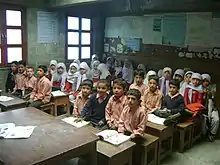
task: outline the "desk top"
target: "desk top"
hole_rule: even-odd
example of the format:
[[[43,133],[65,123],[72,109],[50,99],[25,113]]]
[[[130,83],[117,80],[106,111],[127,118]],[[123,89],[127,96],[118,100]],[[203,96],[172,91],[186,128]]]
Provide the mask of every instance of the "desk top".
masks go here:
[[[6,108],[12,106],[14,106],[24,104],[26,103],[26,101],[17,97],[11,95],[6,93],[3,93],[2,96],[6,96],[11,97],[14,99],[9,101],[3,102],[0,101],[0,105]]]
[[[168,128],[168,126],[157,124],[151,122],[147,122],[146,126],[147,124],[147,128],[148,127],[154,128],[160,131],[162,131],[167,128]]]
[[[130,141],[125,142],[117,146],[114,145],[103,141],[98,141],[97,144],[97,151],[102,154],[110,158],[111,157],[112,157],[122,152],[126,151],[126,150],[135,146],[135,143]],[[89,130],[95,134],[99,132],[101,132],[101,131],[97,129],[90,126],[88,126]]]
[[[78,149],[82,146],[98,140],[98,138],[86,128],[77,129],[72,126],[65,123],[60,120],[56,120],[48,115],[47,114],[43,115],[43,112],[36,109],[30,108],[26,108],[13,111],[1,113],[0,118],[1,123],[8,121],[9,122],[15,122],[18,126],[19,124],[26,125],[35,125],[37,126],[34,131],[30,138],[26,139],[0,139],[0,160],[4,162],[7,165],[18,165],[41,164],[45,163],[49,159],[58,158],[62,160],[63,156],[65,157],[65,154],[68,154],[76,149]]]

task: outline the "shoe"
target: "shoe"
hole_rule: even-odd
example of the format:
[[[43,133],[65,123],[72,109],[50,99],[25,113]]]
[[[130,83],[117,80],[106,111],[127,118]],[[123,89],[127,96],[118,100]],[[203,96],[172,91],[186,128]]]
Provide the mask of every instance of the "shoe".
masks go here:
[[[172,123],[177,124],[179,119],[180,119],[181,115],[180,113],[176,113],[178,114],[171,115],[166,118],[164,122],[164,125],[168,125]]]

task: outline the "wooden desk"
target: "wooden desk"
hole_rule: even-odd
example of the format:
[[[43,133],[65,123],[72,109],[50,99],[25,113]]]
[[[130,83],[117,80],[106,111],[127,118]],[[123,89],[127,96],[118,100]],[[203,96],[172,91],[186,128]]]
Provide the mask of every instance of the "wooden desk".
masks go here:
[[[9,110],[13,110],[15,109],[22,108],[26,107],[26,101],[17,97],[11,95],[6,93],[3,93],[2,96],[6,96],[11,97],[14,99],[6,102],[1,102],[0,100],[0,107],[2,110],[2,112]]]
[[[165,158],[167,156],[172,152],[173,140],[173,135],[174,127],[173,125],[167,126],[156,124],[149,122],[147,122],[147,125],[146,132],[152,135],[159,137],[158,155],[158,165],[160,164],[161,160]],[[163,147],[164,142],[165,143],[167,143],[166,148]]]
[[[132,152],[134,148],[135,144],[134,142],[128,141],[117,146],[107,143],[103,141],[98,141],[97,144],[98,160],[98,164],[101,165],[126,165],[124,164],[132,165]],[[101,131],[97,129],[90,126],[87,126],[91,132],[93,132],[95,134]]]
[[[87,155],[90,160],[90,165],[97,165],[96,145],[97,137],[86,128],[77,129],[59,120],[54,119],[54,117],[48,115],[36,109],[32,108],[26,108],[13,111],[0,113],[0,122],[3,123],[7,121],[10,122],[14,122],[18,125],[33,125],[37,126],[34,131],[30,138],[26,139],[0,139],[0,160],[6,164],[4,165],[59,165],[63,162],[75,157],[83,155]]]
[[[55,105],[54,112],[54,116],[57,116],[57,107],[61,105],[66,105],[67,115],[68,116],[70,116],[70,108],[69,95],[64,95],[66,96],[60,96],[52,97],[52,101]]]

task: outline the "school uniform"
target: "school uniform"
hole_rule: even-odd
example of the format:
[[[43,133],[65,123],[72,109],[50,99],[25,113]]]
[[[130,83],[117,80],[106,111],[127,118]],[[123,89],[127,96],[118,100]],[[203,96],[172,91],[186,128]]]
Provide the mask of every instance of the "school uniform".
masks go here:
[[[80,116],[82,110],[85,106],[87,103],[89,99],[89,96],[88,98],[84,98],[82,95],[82,92],[80,92],[76,98],[74,105],[74,115],[76,116]]]
[[[24,90],[24,81],[26,77],[26,72],[22,73],[20,73],[16,74],[15,84],[14,91],[16,91],[15,94],[17,96],[21,96],[22,94],[22,90]]]
[[[126,67],[125,62],[123,68],[122,69],[122,78],[125,82],[126,80],[126,83],[130,85],[133,81],[134,76],[133,78],[134,73],[133,66],[131,62],[127,59],[125,59],[125,61],[127,60],[127,62],[129,66],[130,67]]]
[[[170,80],[165,78],[163,75],[159,80],[159,85],[160,89],[164,96],[166,96],[168,94],[169,90],[169,82]],[[168,67],[165,67],[163,70],[163,74],[165,74],[165,72],[170,72],[168,73],[172,74],[172,69]]]
[[[106,104],[105,113],[105,118],[107,122],[108,126],[111,125],[112,125],[116,128],[118,128],[120,115],[121,115],[122,111],[127,104],[127,97],[124,95],[119,98],[118,98],[113,95],[109,100],[107,106]]]
[[[43,77],[37,80],[37,82],[36,86],[32,92],[30,98],[30,99],[34,101],[28,105],[31,107],[40,108],[40,106],[43,104],[49,103],[51,98],[52,85],[48,78],[44,76]]]
[[[148,85],[149,81],[149,77],[152,76],[156,76],[157,74],[155,71],[151,70],[147,72],[149,73],[146,74],[146,76],[144,80],[144,84],[147,85]]]
[[[166,108],[170,110],[172,115],[179,113],[181,114],[184,110],[184,100],[183,96],[179,93],[178,93],[173,96],[171,96],[171,94],[166,95],[163,99],[163,102],[162,109],[165,108]]]
[[[37,82],[37,78],[33,76],[31,78],[27,77],[26,77],[24,81],[24,85],[25,95],[27,95],[31,93],[35,87]]]
[[[81,89],[80,88],[80,86],[82,82],[83,81],[87,79],[91,79],[90,70],[90,69],[87,63],[86,62],[82,62],[80,65],[80,69],[85,69],[86,71],[86,73],[85,74],[81,74],[80,71],[76,73],[78,78],[77,79],[76,91],[77,90]]]
[[[49,70],[47,76],[47,77],[51,82],[53,77],[57,72],[56,69],[57,71],[56,67],[55,70],[47,69]],[[51,60],[50,62],[50,66],[49,67],[52,65],[55,65],[53,66],[57,67],[57,61],[55,60]]]
[[[193,103],[198,103],[203,104],[203,93],[202,86],[197,87],[193,87],[192,84],[191,85],[187,85],[189,86],[185,89],[184,96],[184,101],[185,105],[187,105]]]
[[[97,83],[100,79],[100,75],[101,73],[99,69],[98,71],[98,68],[93,67],[95,66],[99,67],[97,66],[101,63],[97,60],[95,60],[92,64],[91,74],[93,83]]]
[[[150,88],[148,88],[145,92],[143,96],[142,97],[142,101],[141,103],[144,108],[145,108],[146,112],[151,112],[157,109],[160,109],[161,107],[163,95],[161,91],[158,89],[156,89],[156,91],[152,93],[150,90]]]
[[[5,86],[6,92],[12,91],[10,92],[12,92],[15,86],[16,73],[13,73],[11,70],[8,74]]]
[[[68,75],[66,71],[66,67],[64,63],[58,63],[57,65],[57,69],[61,67],[62,69],[63,67],[63,73],[61,74],[55,73],[53,76],[51,82],[52,80],[52,84],[54,88],[54,90],[59,90],[64,91],[65,86],[67,77]]]
[[[138,85],[135,83],[134,83],[130,85],[129,89],[136,89],[140,91],[142,96],[143,96],[145,91],[146,91],[147,87],[148,86],[144,84]]]
[[[81,112],[81,116],[84,117],[85,117],[86,120],[90,121],[96,125],[100,122],[98,121],[103,121],[105,124],[105,109],[108,102],[110,98],[110,95],[108,94],[103,98],[100,97],[99,94],[95,93],[97,94],[93,94],[89,99],[87,103]]]

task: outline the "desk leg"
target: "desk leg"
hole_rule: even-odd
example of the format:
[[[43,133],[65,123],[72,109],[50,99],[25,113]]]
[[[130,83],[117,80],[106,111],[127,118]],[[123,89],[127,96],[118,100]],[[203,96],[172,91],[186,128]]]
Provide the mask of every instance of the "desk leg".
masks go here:
[[[67,112],[67,116],[68,118],[71,114],[70,113],[70,102],[68,101],[67,105],[66,103]]]
[[[92,147],[91,147],[89,155],[90,165],[97,165],[97,152],[96,147],[96,143],[95,141],[92,145]]]
[[[55,101],[54,112],[54,116],[57,117],[57,103]]]

